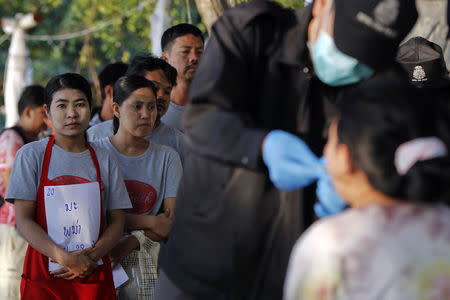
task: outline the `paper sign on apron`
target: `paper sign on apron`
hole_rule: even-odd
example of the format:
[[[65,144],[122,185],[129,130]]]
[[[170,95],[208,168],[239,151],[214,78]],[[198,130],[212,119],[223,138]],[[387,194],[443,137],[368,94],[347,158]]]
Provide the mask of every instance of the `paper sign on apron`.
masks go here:
[[[100,201],[100,190],[98,182],[90,182],[79,184],[51,186],[45,186],[44,191],[45,207],[47,222],[47,231],[50,238],[60,247],[69,252],[87,249],[94,246],[98,239],[100,230],[100,218],[101,214]],[[63,268],[64,267],[49,259],[49,272]],[[103,264],[100,259],[99,264]]]

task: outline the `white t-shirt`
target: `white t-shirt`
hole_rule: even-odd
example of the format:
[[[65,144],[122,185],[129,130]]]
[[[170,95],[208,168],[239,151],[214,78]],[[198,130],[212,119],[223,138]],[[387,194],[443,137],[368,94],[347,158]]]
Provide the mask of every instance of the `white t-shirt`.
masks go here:
[[[18,199],[36,201],[44,159],[45,150],[49,139],[47,138],[38,141],[29,143],[20,148],[15,158],[5,199],[9,200]],[[49,165],[48,178],[61,184],[77,182],[82,183],[87,181],[94,182],[97,180],[97,173],[89,149],[79,153],[68,152],[55,144],[52,149],[52,153]],[[103,190],[103,204],[104,210],[125,209],[132,208],[131,204],[118,163],[112,155],[108,152],[99,147],[98,143],[92,141],[91,145],[95,152],[99,163]]]
[[[171,147],[177,151],[181,159],[183,158],[184,147],[183,144],[183,134],[178,130],[161,122],[160,121],[160,125],[152,130],[152,131],[145,139],[149,141],[154,143]],[[93,141],[102,139],[106,137],[114,136],[113,125],[113,120],[109,120],[95,125],[87,130],[87,138],[89,141]]]
[[[132,213],[154,215],[158,213],[163,201],[165,198],[176,197],[180,180],[182,175],[182,166],[178,154],[172,148],[162,145],[151,143],[145,153],[138,156],[127,156],[120,153],[111,143],[109,138],[104,138],[97,141],[99,146],[103,148],[105,152],[109,152],[117,159],[124,178],[125,182],[133,207]]]
[[[166,113],[162,116],[161,121],[172,127],[176,128],[174,129],[182,130],[181,122],[182,118],[185,108],[185,106],[178,105],[171,101],[169,104],[169,107]]]
[[[409,204],[405,202],[391,205],[372,205],[361,208],[353,208],[335,216],[324,218],[314,224],[302,235],[292,250],[284,287],[284,300],[309,299],[354,299],[377,300],[449,299],[450,269],[450,207],[442,204]]]

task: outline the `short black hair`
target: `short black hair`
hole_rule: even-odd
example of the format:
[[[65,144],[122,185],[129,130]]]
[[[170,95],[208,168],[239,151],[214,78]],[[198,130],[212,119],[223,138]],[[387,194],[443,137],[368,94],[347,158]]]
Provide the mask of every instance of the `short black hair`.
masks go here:
[[[43,106],[45,102],[45,88],[40,85],[32,85],[25,87],[25,88],[22,92],[18,102],[18,111],[20,117],[23,113],[26,107],[36,108],[37,107]]]
[[[169,82],[172,86],[176,85],[177,72],[175,68],[165,61],[150,54],[139,54],[134,57],[131,62],[125,75],[139,75],[145,78],[145,73],[160,69],[163,71]]]
[[[105,94],[105,87],[108,85],[114,86],[114,85],[118,78],[124,76],[127,71],[128,67],[128,64],[121,62],[117,62],[109,64],[101,71],[101,72],[98,77],[99,79],[101,95],[102,99],[105,99],[106,95]]]
[[[173,41],[177,38],[184,35],[191,34],[197,37],[201,38],[201,39],[204,44],[204,39],[202,33],[200,29],[193,25],[185,23],[182,23],[171,27],[164,32],[162,37],[161,40],[161,47],[162,51],[164,51],[169,50],[172,45]]]
[[[91,87],[88,81],[84,77],[79,74],[75,73],[66,73],[57,75],[50,79],[45,88],[45,104],[47,105],[47,109],[49,110],[52,102],[54,93],[60,90],[65,89],[75,89],[80,91],[84,93],[87,98],[90,107],[92,107],[92,94]]]

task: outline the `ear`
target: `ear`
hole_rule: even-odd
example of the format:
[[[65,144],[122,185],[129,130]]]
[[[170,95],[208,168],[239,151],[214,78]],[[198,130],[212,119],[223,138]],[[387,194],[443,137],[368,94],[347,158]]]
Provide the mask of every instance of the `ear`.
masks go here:
[[[168,62],[167,52],[166,54],[165,50],[163,53],[162,51],[162,55],[161,58],[166,62]]]
[[[329,1],[335,1],[333,0],[315,0],[313,4],[312,10],[312,14],[313,18],[319,17],[323,14],[325,9],[328,2]]]
[[[26,106],[28,107],[25,107],[22,113],[22,117],[23,116],[27,118],[31,118],[32,116],[32,108],[30,106]]]
[[[112,105],[113,112],[115,117],[120,118],[120,107],[117,102],[112,102],[111,106]]]
[[[339,168],[340,173],[345,174],[349,174],[353,173],[357,170],[356,169],[351,159],[350,152],[348,146],[345,144],[338,144],[336,150],[336,158],[338,162]]]
[[[45,115],[47,119],[50,119],[50,113],[49,108],[46,103],[45,105],[44,103],[43,108],[44,106]]]
[[[113,96],[113,86],[111,85],[107,85],[105,88],[105,100],[107,99],[112,100]]]

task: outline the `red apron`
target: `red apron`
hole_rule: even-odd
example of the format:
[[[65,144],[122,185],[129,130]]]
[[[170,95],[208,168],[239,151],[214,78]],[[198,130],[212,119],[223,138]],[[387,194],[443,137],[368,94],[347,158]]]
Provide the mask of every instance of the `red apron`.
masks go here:
[[[79,278],[69,280],[58,278],[51,276],[48,270],[48,258],[30,246],[28,246],[24,264],[21,286],[21,299],[39,300],[56,299],[60,300],[77,299],[116,299],[109,254],[103,257],[103,264],[98,266],[91,275],[83,279]],[[51,186],[62,185],[48,179],[48,171],[52,149],[54,142],[54,137],[51,137],[46,147],[36,205],[36,221],[47,233],[47,227],[44,196],[44,186]],[[97,173],[97,180],[101,188],[101,178],[99,164],[95,152],[91,146],[87,144],[89,150]],[[100,192],[101,209],[100,235],[102,231],[104,223],[102,196]]]

